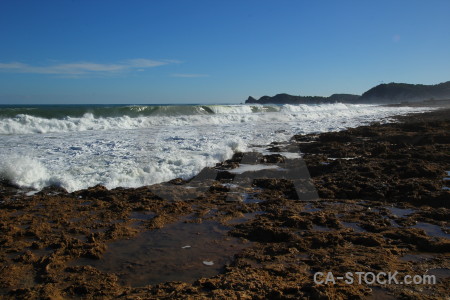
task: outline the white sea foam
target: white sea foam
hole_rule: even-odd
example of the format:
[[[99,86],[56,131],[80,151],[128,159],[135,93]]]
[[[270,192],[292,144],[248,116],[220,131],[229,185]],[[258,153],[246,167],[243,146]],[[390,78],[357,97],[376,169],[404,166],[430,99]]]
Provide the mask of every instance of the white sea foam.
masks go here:
[[[255,165],[249,164],[239,164],[241,165],[237,168],[228,171],[231,173],[236,174],[242,174],[245,172],[252,172],[264,170],[271,170],[269,169],[276,170],[284,170],[279,167],[280,166],[274,165],[263,165],[259,164]]]
[[[1,169],[0,177],[4,179],[8,180],[17,185],[21,186],[25,186],[35,188],[41,188],[46,185],[50,184],[50,178],[48,170],[43,166],[43,164],[36,160],[25,156],[21,157],[16,155],[12,155],[4,158],[0,161],[0,171]]]
[[[231,105],[227,106],[221,105],[214,106],[216,105],[208,106],[208,108],[212,110],[215,114],[248,114],[253,112],[252,106],[244,105]],[[253,106],[257,109],[259,108],[255,106]]]
[[[321,105],[248,106],[244,105],[218,106],[195,106],[196,111],[203,109],[206,113],[171,115],[96,117],[92,113],[87,113],[80,117],[68,117],[60,119],[51,119],[21,114],[11,118],[0,119],[0,176],[20,186],[38,189],[54,184],[59,185],[71,191],[101,184],[109,188],[120,187],[134,187],[166,181],[178,177],[187,179],[193,176],[206,166],[211,166],[218,162],[231,157],[234,151],[251,149],[253,145],[265,145],[273,141],[287,141],[293,134],[334,131],[382,120],[394,115],[427,110],[423,108],[386,107],[367,105],[326,104]],[[148,108],[136,106],[135,110],[144,110]],[[190,106],[181,109],[193,111]]]
[[[96,117],[91,113],[86,113],[81,117],[67,117],[63,119],[45,118],[22,114],[9,118],[0,118],[0,135],[35,134],[80,131],[92,131],[118,129],[128,129],[149,128],[160,125],[174,125],[178,126],[191,125],[234,124],[249,122],[283,122],[290,121],[322,119],[326,117],[341,117],[363,116],[372,113],[373,106],[365,105],[349,105],[337,103],[335,104],[308,105],[261,106],[235,105],[227,106],[223,105],[195,106],[197,113],[192,114],[192,110],[189,110],[190,114],[140,116],[132,117],[126,115],[115,117]],[[380,113],[392,111],[393,109],[378,107],[376,112]],[[149,107],[132,106],[132,110],[143,111]],[[206,109],[213,112],[213,114],[202,114],[201,111]],[[172,109],[172,114],[177,110],[168,105],[166,109]],[[408,112],[408,108],[398,108]],[[159,111],[166,110],[162,106]]]

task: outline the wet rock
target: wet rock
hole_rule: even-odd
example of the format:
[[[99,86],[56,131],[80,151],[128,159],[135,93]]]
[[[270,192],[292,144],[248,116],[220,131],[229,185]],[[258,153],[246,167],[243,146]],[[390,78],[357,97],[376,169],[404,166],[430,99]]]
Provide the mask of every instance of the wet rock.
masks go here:
[[[183,185],[187,183],[187,181],[182,179],[183,178],[175,178],[177,179],[173,179],[169,181],[170,184],[177,185]]]
[[[221,171],[220,173],[219,171],[216,177],[216,180],[220,181],[223,180],[233,180],[235,178],[236,174],[231,173],[227,171]]]
[[[279,154],[272,154],[270,155],[264,155],[262,159],[259,161],[262,163],[284,163],[285,161],[285,157]]]
[[[281,148],[277,146],[274,146],[267,149],[267,150],[271,152],[281,152],[282,150]]]

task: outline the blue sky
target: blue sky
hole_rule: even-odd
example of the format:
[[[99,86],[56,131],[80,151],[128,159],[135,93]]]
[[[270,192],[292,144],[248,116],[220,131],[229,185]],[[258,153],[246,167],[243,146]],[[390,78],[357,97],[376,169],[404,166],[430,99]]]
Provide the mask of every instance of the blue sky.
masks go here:
[[[45,103],[241,103],[249,96],[257,97],[285,92],[296,95],[317,95],[328,96],[334,93],[361,93],[382,82],[399,82],[433,84],[450,80],[450,0],[330,1],[267,1],[263,0],[247,1],[187,1],[57,0],[51,1],[1,0],[0,5],[0,104]]]

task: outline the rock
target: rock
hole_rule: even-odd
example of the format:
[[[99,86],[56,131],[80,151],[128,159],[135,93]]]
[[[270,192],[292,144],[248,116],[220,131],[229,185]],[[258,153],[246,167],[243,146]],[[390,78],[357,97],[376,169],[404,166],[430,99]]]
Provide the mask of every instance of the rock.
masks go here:
[[[272,154],[270,155],[264,155],[262,159],[259,161],[262,163],[284,163],[285,161],[285,157],[279,154]]]

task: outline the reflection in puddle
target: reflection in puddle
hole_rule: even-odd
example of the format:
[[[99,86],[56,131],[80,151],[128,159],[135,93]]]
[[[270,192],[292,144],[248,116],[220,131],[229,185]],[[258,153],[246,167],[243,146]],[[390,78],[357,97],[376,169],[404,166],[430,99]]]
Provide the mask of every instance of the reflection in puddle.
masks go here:
[[[246,203],[259,203],[263,201],[255,197],[256,193],[243,193],[243,202]]]
[[[154,218],[156,214],[150,212],[146,212],[134,211],[130,214],[130,218],[132,219],[141,220],[149,220]]]
[[[320,211],[323,209],[317,208],[316,207],[311,204],[313,203],[308,203],[304,206],[303,211],[306,212],[313,212]]]
[[[377,208],[374,208],[370,205],[372,205],[370,202],[362,200],[362,201],[357,202],[357,205],[355,205],[356,208],[356,206],[362,207],[363,212],[364,211],[369,212],[379,213],[381,211]]]
[[[411,209],[405,209],[394,207],[386,207],[390,212],[393,215],[402,218],[415,212],[417,210]]]
[[[450,234],[448,234],[442,231],[441,227],[432,224],[421,222],[419,222],[415,225],[411,227],[416,228],[423,229],[427,235],[434,237],[445,238],[450,239]]]
[[[254,164],[256,165],[248,164],[239,164],[241,165],[237,168],[230,170],[227,171],[234,174],[242,174],[245,172],[254,172],[264,170],[268,170],[270,169],[280,171],[284,171],[284,169],[276,165],[272,165]]]
[[[50,255],[53,251],[54,250],[49,247],[45,247],[47,248],[37,249],[30,248],[29,250],[32,251],[33,254],[39,257],[42,257]]]
[[[250,193],[232,192],[228,192],[227,195],[226,201],[229,202],[242,202],[248,204],[260,203],[265,201],[255,197],[257,193]]]
[[[194,223],[177,223],[169,225],[161,229],[145,232],[133,239],[116,241],[108,244],[108,250],[100,260],[94,260],[85,258],[77,260],[74,264],[91,265],[102,271],[117,273],[123,283],[133,286],[142,286],[170,281],[192,282],[203,277],[209,277],[219,274],[227,263],[231,262],[232,256],[246,246],[238,239],[226,236],[228,228],[215,222],[207,221],[200,224]]]
[[[335,158],[329,157],[328,160],[334,160],[332,161],[337,160],[353,160],[358,158],[360,157],[349,157]]]
[[[312,230],[319,231],[323,231],[323,232],[327,231],[331,231],[332,229],[327,227],[313,224],[312,226]]]
[[[222,186],[223,186],[230,189],[234,189],[239,187],[239,185],[231,183],[223,183]]]
[[[400,260],[405,261],[415,262],[419,262],[429,260],[434,258],[433,254],[419,253],[417,254],[407,254],[401,257]]]
[[[443,185],[442,190],[449,190],[450,192],[450,187],[444,186]],[[447,178],[443,178],[444,181],[449,181],[450,179],[450,177],[445,177]],[[450,171],[446,171],[447,175],[448,176],[450,176]]]
[[[366,232],[368,231],[359,226],[359,224],[355,222],[342,222],[344,221],[340,222],[347,228],[350,228],[354,230],[352,231],[359,232]]]
[[[437,281],[440,281],[446,279],[450,277],[450,269],[446,268],[432,268],[434,269],[429,269],[427,272],[428,275],[432,275],[436,276]]]
[[[301,154],[298,152],[277,152],[265,151],[260,152],[264,155],[271,155],[278,154],[283,156],[287,159],[294,159],[301,158]]]
[[[40,191],[33,190],[31,191],[29,191],[24,194],[27,196],[32,196],[38,193]]]

